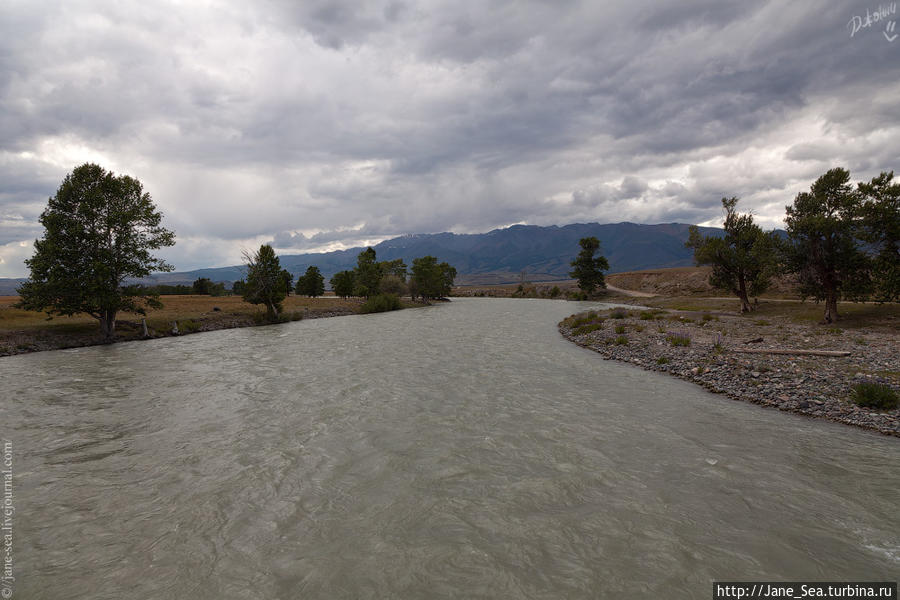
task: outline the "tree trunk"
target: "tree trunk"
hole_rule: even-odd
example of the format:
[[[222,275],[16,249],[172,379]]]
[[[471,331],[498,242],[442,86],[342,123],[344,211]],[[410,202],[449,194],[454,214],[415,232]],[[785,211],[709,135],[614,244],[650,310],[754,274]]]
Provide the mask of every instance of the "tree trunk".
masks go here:
[[[751,312],[752,308],[748,298],[746,282],[742,277],[739,281],[739,286],[738,295],[740,302],[740,311],[742,314]]]
[[[116,311],[112,310],[107,310],[102,312],[99,319],[102,333],[106,341],[110,341],[114,338],[115,330],[115,321]]]
[[[277,316],[277,310],[273,303],[267,303],[267,315],[268,319],[274,321]]]
[[[837,309],[837,298],[836,293],[830,292],[826,295],[825,304],[825,312],[823,320],[824,323],[835,323],[839,317]]]

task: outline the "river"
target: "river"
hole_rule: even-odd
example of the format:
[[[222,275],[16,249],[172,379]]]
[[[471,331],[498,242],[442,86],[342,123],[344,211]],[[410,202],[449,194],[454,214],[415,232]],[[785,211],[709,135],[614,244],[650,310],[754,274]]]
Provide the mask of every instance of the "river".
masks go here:
[[[13,598],[47,599],[506,598],[709,598],[713,581],[796,580],[895,580],[900,568],[900,449],[898,439],[726,399],[674,378],[607,361],[561,338],[555,323],[588,304],[538,300],[459,299],[445,305],[385,314],[313,320],[150,341],[14,356],[1,359],[0,437],[11,442],[14,494]]]

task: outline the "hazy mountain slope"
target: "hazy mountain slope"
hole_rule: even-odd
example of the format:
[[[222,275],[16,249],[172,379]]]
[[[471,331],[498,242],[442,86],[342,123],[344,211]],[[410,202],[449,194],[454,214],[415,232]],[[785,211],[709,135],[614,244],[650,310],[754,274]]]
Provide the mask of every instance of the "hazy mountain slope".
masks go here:
[[[455,266],[463,283],[467,276],[477,276],[482,281],[515,281],[523,270],[531,280],[568,279],[569,264],[579,250],[578,242],[582,237],[595,236],[601,241],[601,253],[609,259],[611,273],[655,268],[692,266],[692,252],[684,247],[690,225],[677,223],[650,225],[629,223],[607,224],[588,223],[546,227],[518,225],[481,234],[461,234],[445,233],[408,235],[384,241],[374,247],[379,260],[403,259],[410,267],[413,258],[432,255]],[[310,264],[318,266],[328,280],[337,271],[354,268],[361,247],[347,250],[324,253],[280,256],[282,266],[296,275],[302,274]],[[200,277],[229,282],[243,278],[243,267],[237,266],[201,269],[191,271],[157,274],[152,280],[167,283],[189,283]],[[722,234],[721,229],[701,228],[703,234]],[[4,288],[4,281],[0,281],[0,294]]]

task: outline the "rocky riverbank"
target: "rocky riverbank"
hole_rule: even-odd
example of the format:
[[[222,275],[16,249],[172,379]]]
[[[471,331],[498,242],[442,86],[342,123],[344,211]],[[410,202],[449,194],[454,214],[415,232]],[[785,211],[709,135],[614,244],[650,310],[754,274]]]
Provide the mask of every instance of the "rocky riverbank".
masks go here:
[[[896,332],[865,329],[843,330],[838,327],[798,324],[788,319],[705,313],[701,315],[658,310],[634,311],[613,310],[572,316],[560,323],[559,330],[567,339],[597,352],[607,359],[622,361],[650,370],[662,372],[696,383],[711,391],[736,399],[873,430],[889,435],[900,436],[900,409],[884,410],[860,407],[850,399],[853,387],[861,382],[883,383],[900,392],[900,346]],[[842,356],[806,354],[802,352],[847,353]],[[801,351],[795,354],[774,354],[773,350]]]

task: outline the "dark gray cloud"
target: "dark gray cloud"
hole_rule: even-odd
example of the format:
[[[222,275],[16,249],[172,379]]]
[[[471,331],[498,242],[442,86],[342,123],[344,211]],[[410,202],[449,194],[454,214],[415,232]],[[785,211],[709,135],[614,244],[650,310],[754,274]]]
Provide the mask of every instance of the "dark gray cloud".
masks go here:
[[[83,0],[64,3],[16,2],[5,4],[0,38],[0,276],[22,275],[30,241],[41,232],[36,217],[67,171],[89,160],[142,179],[180,239],[166,257],[180,268],[237,263],[242,249],[270,240],[282,251],[306,251],[354,245],[412,232],[481,231],[514,223],[559,224],[576,221],[720,222],[720,197],[738,195],[766,226],[779,226],[785,205],[815,177],[834,165],[847,166],[858,180],[900,166],[900,39],[890,43],[876,26],[850,35],[847,22],[877,5],[696,0],[678,3],[549,1],[484,3],[338,0],[162,6],[151,3],[101,4]]]

